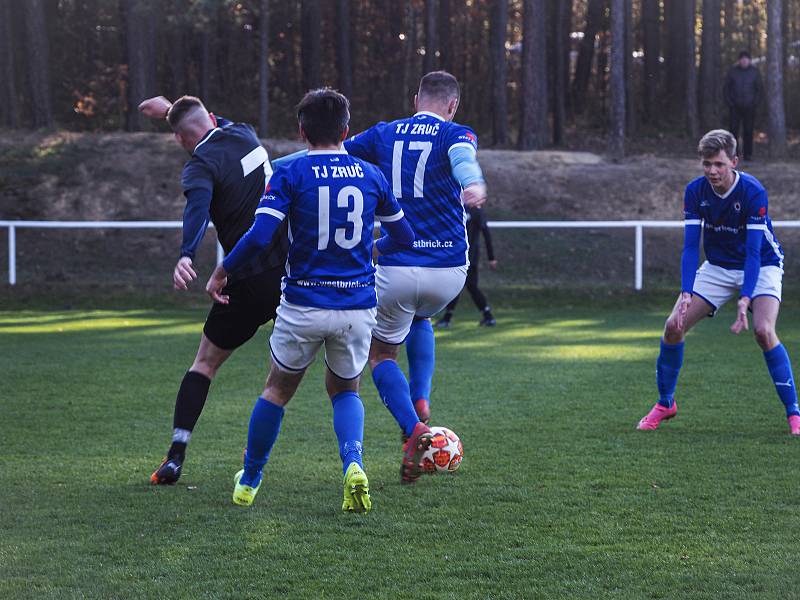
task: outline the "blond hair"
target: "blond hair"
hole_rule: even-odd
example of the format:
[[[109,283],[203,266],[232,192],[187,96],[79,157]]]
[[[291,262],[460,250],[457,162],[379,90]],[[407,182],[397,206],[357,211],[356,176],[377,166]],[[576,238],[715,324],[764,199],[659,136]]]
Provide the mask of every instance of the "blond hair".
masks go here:
[[[736,157],[737,147],[737,141],[735,136],[727,130],[721,129],[716,129],[708,132],[702,137],[698,145],[698,153],[701,158],[709,158],[715,156],[720,152],[724,151],[731,160]]]

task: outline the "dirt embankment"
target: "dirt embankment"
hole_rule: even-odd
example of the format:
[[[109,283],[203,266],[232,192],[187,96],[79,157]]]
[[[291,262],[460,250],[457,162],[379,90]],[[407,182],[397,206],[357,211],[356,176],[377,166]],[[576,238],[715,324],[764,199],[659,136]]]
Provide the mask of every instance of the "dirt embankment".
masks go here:
[[[136,133],[89,134],[64,133],[50,134],[4,134],[0,143],[0,219],[148,220],[181,218],[183,206],[179,177],[186,156],[168,134]],[[695,159],[638,155],[619,163],[608,162],[601,156],[585,152],[481,150],[480,157],[491,195],[490,217],[508,219],[597,220],[610,219],[680,219],[682,190],[686,183],[700,173]],[[770,192],[771,215],[775,218],[796,218],[799,204],[797,197],[798,169],[795,163],[772,163],[763,161],[744,167],[763,181]],[[268,140],[266,144],[271,156],[279,156],[301,147],[296,141]]]

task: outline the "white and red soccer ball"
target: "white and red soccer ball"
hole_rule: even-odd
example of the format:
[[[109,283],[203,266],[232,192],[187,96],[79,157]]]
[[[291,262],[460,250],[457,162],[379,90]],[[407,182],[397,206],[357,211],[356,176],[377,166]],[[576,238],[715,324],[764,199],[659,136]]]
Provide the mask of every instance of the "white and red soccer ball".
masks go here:
[[[434,436],[430,447],[423,455],[421,463],[424,471],[428,473],[439,472],[452,472],[457,470],[463,458],[463,446],[458,436],[451,430],[445,427],[435,426],[430,428]]]

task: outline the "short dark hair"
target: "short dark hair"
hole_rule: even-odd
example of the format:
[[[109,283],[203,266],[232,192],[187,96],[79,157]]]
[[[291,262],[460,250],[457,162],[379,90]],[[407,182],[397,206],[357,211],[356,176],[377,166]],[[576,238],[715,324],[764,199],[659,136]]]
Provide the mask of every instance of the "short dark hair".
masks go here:
[[[176,129],[185,116],[190,112],[196,108],[200,108],[205,109],[205,107],[200,99],[194,96],[184,95],[174,102],[169,109],[167,113],[167,120],[170,126],[174,129]]]
[[[741,50],[738,57],[739,59],[743,58],[746,58],[751,59],[751,56],[749,52],[745,50]]]
[[[419,89],[419,95],[428,98],[434,98],[442,101],[446,101],[460,96],[460,87],[457,79],[451,74],[445,71],[434,71],[428,73],[421,78]]]
[[[349,101],[345,96],[330,88],[321,88],[308,91],[297,106],[297,115],[299,123],[309,143],[313,145],[332,144],[339,144],[342,139],[349,124]]]

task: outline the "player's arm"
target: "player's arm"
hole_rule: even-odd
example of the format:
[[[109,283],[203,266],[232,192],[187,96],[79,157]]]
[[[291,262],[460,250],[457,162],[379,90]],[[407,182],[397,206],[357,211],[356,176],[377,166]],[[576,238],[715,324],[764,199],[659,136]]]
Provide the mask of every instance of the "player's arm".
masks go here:
[[[488,263],[491,269],[496,269],[497,265],[497,261],[494,254],[492,238],[488,222],[482,211],[478,211],[480,220],[479,224],[481,232],[484,238],[487,254]]]
[[[343,148],[351,155],[374,164],[378,164],[378,161],[375,149],[376,126],[373,127],[351,137],[343,142]]]
[[[279,172],[278,183],[274,182],[275,176],[268,185],[256,210],[254,223],[250,228],[239,240],[233,249],[215,269],[208,281],[206,287],[207,293],[216,301],[224,304],[228,304],[228,296],[220,294],[226,284],[228,276],[268,247],[273,237],[285,218],[288,210],[288,198],[281,189],[280,184],[285,182],[284,173]]]
[[[192,265],[193,259],[206,231],[210,218],[210,207],[212,200],[214,181],[214,173],[211,166],[197,159],[192,159],[185,167],[182,174],[182,186],[186,200],[186,205],[184,210],[182,232],[182,241],[179,259],[173,271],[173,280],[174,288],[178,290],[188,290],[188,284],[197,277]]]
[[[735,334],[748,329],[747,312],[759,277],[761,265],[761,247],[766,229],[767,201],[766,192],[761,192],[754,201],[749,214],[746,229],[745,257],[743,285],[740,291],[740,296],[737,306],[737,317],[731,329]]]
[[[684,242],[681,260],[681,300],[678,313],[678,325],[682,330],[685,315],[691,300],[699,259],[699,254],[702,226],[702,222],[696,197],[693,191],[687,187],[684,198]]]
[[[477,160],[477,139],[473,132],[464,128],[458,130],[448,149],[448,157],[450,161],[452,175],[461,186],[464,205],[468,207],[480,207],[486,202],[486,186],[482,171]]]
[[[282,166],[287,166],[295,160],[302,157],[307,155],[308,151],[307,149],[303,149],[273,160],[272,159],[271,163],[274,170]]]
[[[411,248],[416,238],[415,233],[407,220],[388,183],[382,173],[378,172],[382,187],[382,191],[376,211],[375,218],[379,221],[386,234],[375,242],[375,246],[378,252],[383,255],[390,254],[403,250]]]
[[[138,110],[146,117],[159,120],[166,119],[167,114],[172,104],[168,99],[163,96],[156,96],[142,101],[138,106]]]

